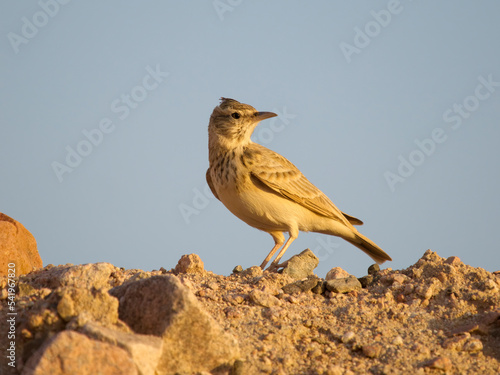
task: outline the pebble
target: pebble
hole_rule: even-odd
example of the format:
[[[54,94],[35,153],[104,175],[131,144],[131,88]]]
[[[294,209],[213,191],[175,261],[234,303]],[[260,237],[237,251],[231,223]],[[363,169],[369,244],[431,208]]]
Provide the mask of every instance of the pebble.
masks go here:
[[[358,278],[358,280],[363,288],[367,288],[369,286],[373,283],[374,279],[373,275],[367,275],[360,278]]]
[[[347,343],[355,339],[355,333],[353,331],[349,331],[343,334],[342,339],[341,339],[343,343]]]
[[[326,289],[332,292],[339,293],[347,293],[354,290],[360,290],[362,286],[356,277],[352,276],[347,278],[328,280],[326,283]]]
[[[351,276],[348,272],[344,270],[340,267],[335,267],[328,271],[328,272],[325,278],[325,280],[329,280],[345,278]]]
[[[239,275],[246,277],[255,277],[262,276],[263,272],[263,270],[258,266],[255,266],[248,268],[240,272]]]
[[[326,287],[326,283],[322,280],[320,280],[315,287],[313,287],[311,291],[316,294],[321,294],[325,293]]]
[[[238,265],[234,267],[232,271],[232,273],[239,273],[243,271],[243,269],[241,265]]]
[[[447,357],[441,356],[433,359],[429,361],[425,364],[425,366],[433,369],[442,370],[446,372],[449,372],[453,367],[451,360]]]
[[[475,352],[482,351],[483,349],[483,345],[481,340],[473,338],[470,338],[463,346],[463,350],[467,352]]]
[[[393,345],[399,346],[403,344],[404,342],[402,337],[398,335],[399,336],[396,336],[392,342]]]
[[[250,300],[256,304],[265,307],[269,307],[276,306],[281,304],[280,300],[268,293],[260,291],[255,289],[249,295]]]
[[[378,264],[375,264],[371,265],[368,269],[368,274],[370,275],[374,275],[380,271],[380,266]]]
[[[196,254],[190,254],[188,255],[183,255],[178,262],[174,270],[174,274],[181,274],[185,273],[192,274],[204,274],[204,264],[200,257]]]
[[[284,293],[290,294],[306,292],[310,291],[315,287],[316,287],[319,281],[318,277],[314,275],[309,275],[306,279],[297,281],[286,285],[282,288]]]
[[[380,356],[382,354],[383,348],[380,344],[372,344],[370,345],[365,345],[362,347],[362,351],[365,356],[369,358],[376,358]]]
[[[292,257],[288,260],[286,265],[283,269],[282,274],[288,275],[294,279],[299,280],[313,274],[313,270],[318,266],[319,260],[310,249],[306,249],[299,254]]]
[[[462,263],[459,257],[455,256],[449,256],[445,261],[446,264],[454,265],[458,265]]]

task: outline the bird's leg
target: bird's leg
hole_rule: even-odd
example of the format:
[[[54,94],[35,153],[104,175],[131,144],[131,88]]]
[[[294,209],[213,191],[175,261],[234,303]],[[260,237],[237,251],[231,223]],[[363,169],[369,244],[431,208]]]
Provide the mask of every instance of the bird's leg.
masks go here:
[[[269,267],[267,271],[273,272],[277,271],[280,268],[285,267],[288,262],[288,261],[284,262],[280,264],[279,263],[280,260],[288,248],[291,244],[298,236],[298,231],[291,231],[289,232],[290,236],[283,247],[278,254],[276,258]]]
[[[273,238],[275,242],[275,245],[270,252],[263,262],[259,268],[264,269],[267,264],[273,256],[278,249],[283,245],[284,241],[284,236],[282,232],[270,232],[270,233]]]

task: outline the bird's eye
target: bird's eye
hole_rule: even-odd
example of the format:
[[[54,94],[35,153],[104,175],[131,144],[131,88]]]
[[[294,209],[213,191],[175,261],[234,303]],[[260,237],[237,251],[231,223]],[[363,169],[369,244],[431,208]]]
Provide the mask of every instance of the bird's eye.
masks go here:
[[[238,119],[240,118],[240,114],[237,112],[232,113],[231,115],[234,119]]]

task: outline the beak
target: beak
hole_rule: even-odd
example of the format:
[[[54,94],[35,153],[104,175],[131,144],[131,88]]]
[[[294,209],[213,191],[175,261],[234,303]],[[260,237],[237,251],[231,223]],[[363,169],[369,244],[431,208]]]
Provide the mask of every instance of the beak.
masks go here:
[[[256,121],[261,121],[270,118],[275,117],[278,115],[272,112],[256,112],[254,115]]]

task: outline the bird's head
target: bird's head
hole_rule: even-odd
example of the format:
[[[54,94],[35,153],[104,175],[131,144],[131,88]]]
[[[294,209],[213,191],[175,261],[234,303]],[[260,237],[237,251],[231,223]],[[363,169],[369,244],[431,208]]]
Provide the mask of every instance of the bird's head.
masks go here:
[[[227,147],[231,148],[247,144],[251,142],[250,138],[256,125],[261,121],[265,119],[277,116],[274,112],[259,112],[253,107],[247,104],[241,103],[233,99],[225,98],[221,98],[220,106],[215,107],[211,116],[208,129],[210,142],[216,142]]]

